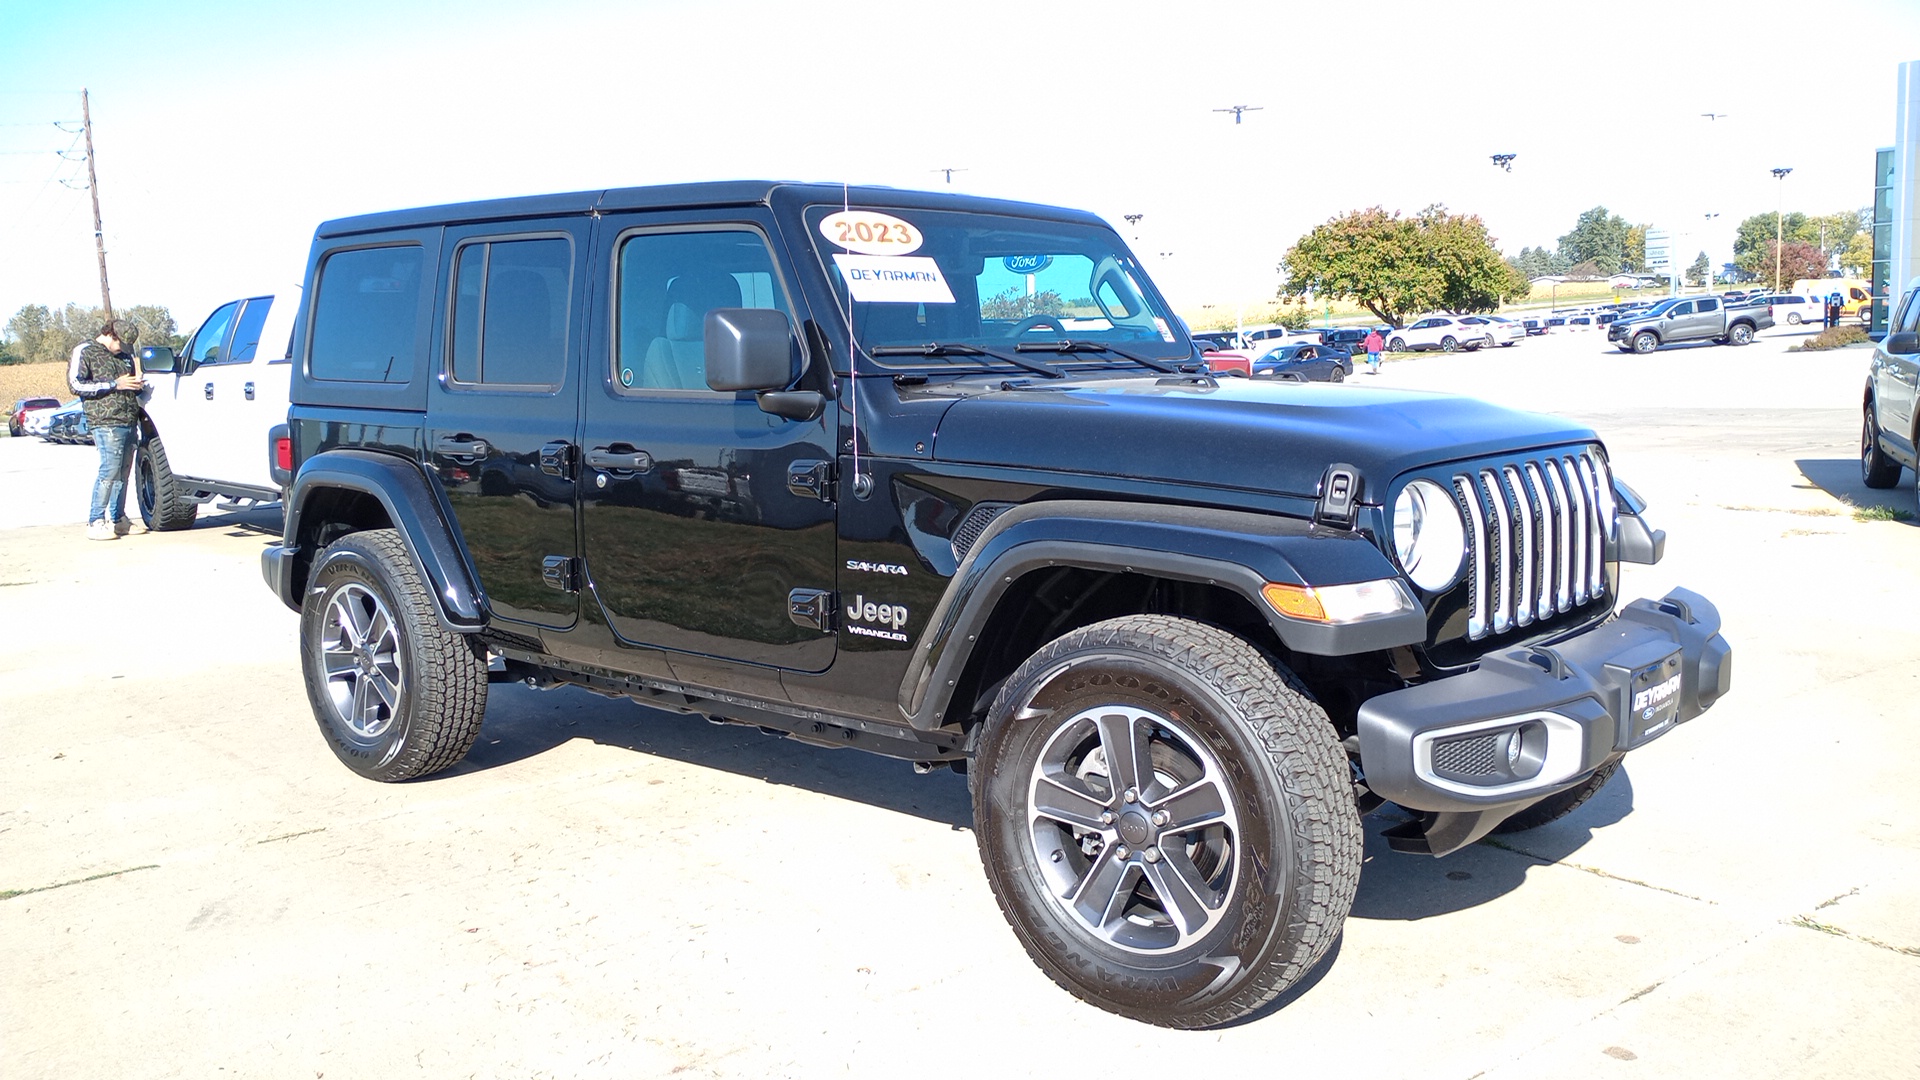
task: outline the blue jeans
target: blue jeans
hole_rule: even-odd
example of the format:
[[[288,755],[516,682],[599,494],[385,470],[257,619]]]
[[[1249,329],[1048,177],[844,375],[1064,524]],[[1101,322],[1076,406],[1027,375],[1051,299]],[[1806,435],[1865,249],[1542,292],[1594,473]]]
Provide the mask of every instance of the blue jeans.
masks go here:
[[[100,455],[100,468],[93,486],[88,524],[104,520],[118,521],[125,518],[124,504],[128,472],[135,444],[135,430],[131,425],[92,427],[91,434]]]

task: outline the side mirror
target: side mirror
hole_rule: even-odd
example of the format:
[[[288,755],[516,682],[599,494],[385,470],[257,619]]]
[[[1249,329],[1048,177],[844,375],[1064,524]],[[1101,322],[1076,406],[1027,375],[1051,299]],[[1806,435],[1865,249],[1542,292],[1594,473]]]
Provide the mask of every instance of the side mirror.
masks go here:
[[[1913,331],[1903,331],[1890,334],[1885,338],[1883,347],[1888,353],[1905,354],[1920,353],[1920,334]]]
[[[781,390],[790,385],[799,374],[799,355],[788,316],[773,309],[719,308],[706,313],[703,330],[707,386],[716,391],[754,391]]]
[[[173,373],[177,366],[177,359],[172,349],[164,346],[146,346],[139,350],[140,369],[146,373]]]

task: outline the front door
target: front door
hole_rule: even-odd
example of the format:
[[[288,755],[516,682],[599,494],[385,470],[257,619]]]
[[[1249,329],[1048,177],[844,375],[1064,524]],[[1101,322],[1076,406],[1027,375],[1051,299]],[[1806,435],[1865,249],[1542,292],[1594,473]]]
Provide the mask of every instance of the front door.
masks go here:
[[[440,368],[429,393],[426,456],[453,512],[493,618],[556,630],[573,626],[578,612],[575,492],[579,357],[584,328],[589,222],[581,218],[462,227],[447,233],[440,276],[449,309],[434,344]]]
[[[703,318],[712,308],[768,308],[785,312],[796,328],[803,320],[768,241],[770,223],[754,214],[612,215],[602,221],[601,266],[611,271],[610,293],[596,304],[595,326],[611,328],[610,340],[594,347],[596,369],[586,379],[580,498],[587,590],[620,644],[668,650],[674,668],[693,674],[712,662],[741,662],[794,671],[823,672],[836,654],[831,618],[836,540],[830,485],[809,490],[805,478],[827,479],[833,454],[834,410],[813,421],[786,420],[761,410],[753,393],[716,392],[705,385]],[[823,619],[817,627],[792,609],[810,600]]]

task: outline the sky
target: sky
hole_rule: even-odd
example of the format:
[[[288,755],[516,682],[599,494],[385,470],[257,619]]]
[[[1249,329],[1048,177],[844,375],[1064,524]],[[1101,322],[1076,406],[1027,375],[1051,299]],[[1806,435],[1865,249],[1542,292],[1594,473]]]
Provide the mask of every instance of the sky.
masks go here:
[[[222,301],[297,285],[315,226],[336,216],[473,199],[713,179],[830,181],[952,191],[1090,209],[1115,224],[1177,307],[1192,317],[1271,302],[1285,249],[1318,223],[1374,204],[1411,214],[1433,203],[1482,217],[1504,253],[1555,243],[1592,206],[1684,235],[1677,247],[1728,262],[1738,221],[1776,208],[1826,214],[1870,203],[1874,149],[1893,142],[1895,65],[1920,58],[1920,3],[1904,0],[1611,3],[1147,3],[1059,4],[979,0],[965,5],[823,0],[770,2],[332,0],[325,4],[251,0],[0,0],[0,320],[27,304],[96,306],[100,293],[84,161],[77,161],[81,87],[89,91],[104,238],[114,305],[165,304],[186,333]],[[1492,165],[1493,153],[1517,154],[1509,173]]]

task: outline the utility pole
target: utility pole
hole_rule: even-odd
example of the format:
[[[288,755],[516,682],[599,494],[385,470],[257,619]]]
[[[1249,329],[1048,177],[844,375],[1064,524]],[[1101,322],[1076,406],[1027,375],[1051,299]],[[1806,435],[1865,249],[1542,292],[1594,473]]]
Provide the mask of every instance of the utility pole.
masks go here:
[[[92,203],[94,234],[100,277],[101,293],[105,319],[110,321],[115,317],[111,302],[103,239],[94,152],[92,144],[88,90],[82,88],[83,127],[88,173],[88,184]]]
[[[1783,247],[1783,206],[1784,178],[1793,171],[1791,167],[1771,169],[1772,174],[1779,182],[1777,186],[1779,194],[1777,203],[1776,222],[1776,246],[1774,250],[1775,266],[1775,294],[1779,293],[1782,279]]]

